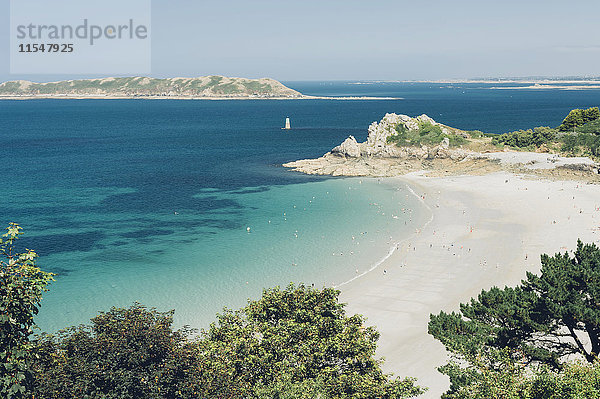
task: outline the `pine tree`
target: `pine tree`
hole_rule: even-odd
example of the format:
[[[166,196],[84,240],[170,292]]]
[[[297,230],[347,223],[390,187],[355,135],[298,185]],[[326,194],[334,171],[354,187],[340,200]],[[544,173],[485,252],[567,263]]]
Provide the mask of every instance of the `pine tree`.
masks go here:
[[[573,258],[567,253],[541,256],[541,276],[527,272],[527,278],[517,287],[500,289],[496,287],[482,293],[468,304],[461,304],[459,313],[430,315],[429,333],[439,340],[459,360],[442,367],[441,371],[451,376],[452,392],[474,382],[481,377],[481,369],[501,370],[502,360],[508,358],[524,364],[541,364],[556,370],[561,369],[565,355],[580,354],[590,363],[597,361],[600,351],[600,249],[594,244],[584,244],[579,241]]]
[[[563,121],[559,128],[560,131],[573,131],[577,127],[581,126],[585,124],[584,115],[585,110],[579,109],[575,109],[570,111],[566,118]]]

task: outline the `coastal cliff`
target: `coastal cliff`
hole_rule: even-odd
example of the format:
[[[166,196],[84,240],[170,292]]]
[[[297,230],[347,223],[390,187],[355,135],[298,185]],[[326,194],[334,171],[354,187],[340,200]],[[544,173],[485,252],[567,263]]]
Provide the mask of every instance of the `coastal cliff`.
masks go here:
[[[598,181],[599,164],[586,157],[567,157],[541,152],[509,151],[507,147],[501,151],[490,143],[491,139],[472,136],[467,132],[441,124],[424,114],[417,117],[388,113],[378,122],[373,122],[369,127],[366,141],[360,143],[351,135],[343,142],[318,159],[305,159],[287,163],[282,165],[293,170],[309,174],[341,176],[398,176],[415,171],[425,170],[434,175],[483,174],[503,170],[564,178],[572,175],[576,177],[586,176],[594,181]]]
[[[112,77],[100,79],[71,80],[45,83],[38,83],[22,80],[5,82],[0,85],[0,97],[38,98],[43,97],[72,98],[108,97],[123,98],[135,97],[172,98],[300,98],[304,96],[297,91],[289,88],[277,81],[269,78],[256,79],[234,78],[219,76],[205,76],[193,78],[175,78],[159,79],[147,77]]]

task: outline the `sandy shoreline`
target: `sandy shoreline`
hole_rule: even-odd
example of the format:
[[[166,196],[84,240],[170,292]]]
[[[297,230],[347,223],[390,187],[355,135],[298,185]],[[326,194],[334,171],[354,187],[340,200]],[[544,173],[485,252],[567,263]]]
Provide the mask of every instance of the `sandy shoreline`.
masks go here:
[[[479,176],[424,177],[419,171],[394,180],[410,184],[418,195],[424,195],[424,203],[432,211],[432,220],[419,232],[400,245],[399,249],[373,271],[341,287],[341,301],[348,303],[348,313],[361,313],[368,318],[367,325],[375,325],[381,334],[377,355],[385,357],[384,370],[400,376],[415,376],[421,384],[430,388],[423,398],[437,398],[450,386],[447,377],[437,372],[436,367],[445,363],[446,355],[443,346],[426,333],[430,313],[457,310],[460,303],[493,286],[516,285],[525,277],[525,271],[539,271],[539,255],[545,253],[552,254],[574,249],[578,238],[586,242],[600,242],[600,185],[588,184],[572,181],[552,181],[544,179],[534,179],[505,172]]]

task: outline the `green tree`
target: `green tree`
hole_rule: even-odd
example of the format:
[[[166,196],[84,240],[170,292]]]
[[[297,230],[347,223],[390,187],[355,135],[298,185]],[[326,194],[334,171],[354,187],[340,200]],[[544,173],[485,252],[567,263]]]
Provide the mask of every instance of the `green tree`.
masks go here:
[[[595,120],[600,119],[600,109],[597,107],[591,107],[584,111],[583,115],[584,123],[584,124]]]
[[[538,147],[542,145],[542,144],[546,144],[552,142],[556,136],[556,130],[549,127],[534,127],[532,134],[532,138],[534,145]]]
[[[459,313],[430,315],[429,333],[442,342],[455,357],[455,361],[443,367],[442,371],[450,376],[452,385],[451,392],[473,383],[481,376],[481,367],[462,367],[461,365],[477,362],[492,370],[502,370],[500,354],[504,354],[514,361],[520,361],[526,364],[543,364],[555,369],[560,369],[564,355],[580,354],[589,362],[596,361],[600,348],[600,267],[600,251],[595,245],[579,243],[573,257],[566,254],[546,255],[541,256],[541,276],[527,272],[527,278],[517,287],[494,288],[483,292],[468,304],[461,304]]]
[[[558,129],[564,132],[569,131],[571,132],[575,130],[575,128],[582,126],[586,123],[593,120],[600,118],[600,112],[597,107],[596,107],[585,110],[581,109],[575,109],[571,110]]]
[[[245,308],[237,311],[226,310],[203,336],[200,346],[200,359],[206,397],[263,397],[260,392],[274,392],[286,386],[291,390],[309,387],[321,397],[344,398],[403,398],[418,395],[423,391],[415,386],[412,379],[391,379],[382,372],[379,361],[374,356],[378,334],[373,328],[364,326],[364,319],[361,315],[347,316],[338,300],[339,291],[329,288],[315,290],[301,285],[297,287],[290,285],[285,291],[277,288],[264,291],[262,299],[249,302]]]
[[[576,155],[578,147],[578,139],[577,135],[569,134],[562,137],[562,141],[563,143],[561,147],[561,151],[574,155]]]
[[[5,234],[0,237],[0,396],[7,398],[14,398],[23,397],[29,389],[31,382],[30,366],[32,345],[29,340],[35,326],[33,318],[38,312],[42,295],[52,278],[52,274],[41,271],[36,265],[37,254],[30,249],[22,253],[15,252],[14,243],[22,233],[22,228],[14,223],[10,223]]]
[[[37,398],[198,398],[200,382],[196,380],[198,373],[197,344],[187,339],[192,331],[186,328],[176,331],[172,330],[173,312],[159,312],[155,309],[147,309],[138,303],[128,308],[114,308],[93,318],[91,327],[86,326],[72,327],[53,335],[43,335],[38,339],[36,347],[37,359],[33,367],[35,384],[34,389]]]
[[[575,109],[570,111],[563,121],[559,128],[560,131],[573,131],[575,128],[584,124],[583,110],[579,109]]]
[[[559,372],[543,366],[529,369],[522,364],[516,363],[506,357],[502,363],[504,367],[498,370],[489,369],[482,365],[478,378],[470,385],[462,386],[454,392],[444,395],[444,399],[490,399],[494,398],[501,399],[569,399],[600,398],[600,363],[586,364],[578,362],[566,363]]]
[[[600,119],[596,119],[596,120],[591,121],[582,126],[578,127],[576,130],[577,133],[587,133],[591,134],[600,135]]]
[[[535,127],[532,131],[531,129],[525,130],[521,130],[494,136],[492,139],[492,144],[504,144],[513,147],[521,148],[536,147],[552,142],[556,136],[556,131],[548,127]]]

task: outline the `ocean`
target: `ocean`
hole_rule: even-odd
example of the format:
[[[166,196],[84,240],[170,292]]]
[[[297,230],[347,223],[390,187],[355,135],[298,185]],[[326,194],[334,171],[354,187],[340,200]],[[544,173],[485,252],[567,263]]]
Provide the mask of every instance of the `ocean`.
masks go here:
[[[136,301],[161,310],[175,309],[175,323],[204,329],[224,307],[241,308],[248,298],[259,298],[264,288],[293,283],[336,286],[369,270],[388,254],[395,243],[406,239],[429,219],[429,214],[410,187],[386,180],[308,176],[284,169],[281,163],[322,155],[350,135],[364,141],[369,125],[390,111],[414,116],[424,113],[445,124],[463,129],[499,133],[542,125],[557,126],[570,109],[600,105],[600,90],[562,90],[492,89],[499,85],[365,82],[283,82],[305,94],[321,96],[378,96],[402,98],[397,100],[67,100],[0,101],[0,155],[5,163],[0,179],[4,194],[0,197],[0,226],[17,221],[26,231],[19,245],[38,251],[40,268],[58,274],[44,297],[36,323],[47,332],[87,322],[92,316],[113,306],[128,306]],[[291,117],[292,131],[281,130],[286,116]]]

